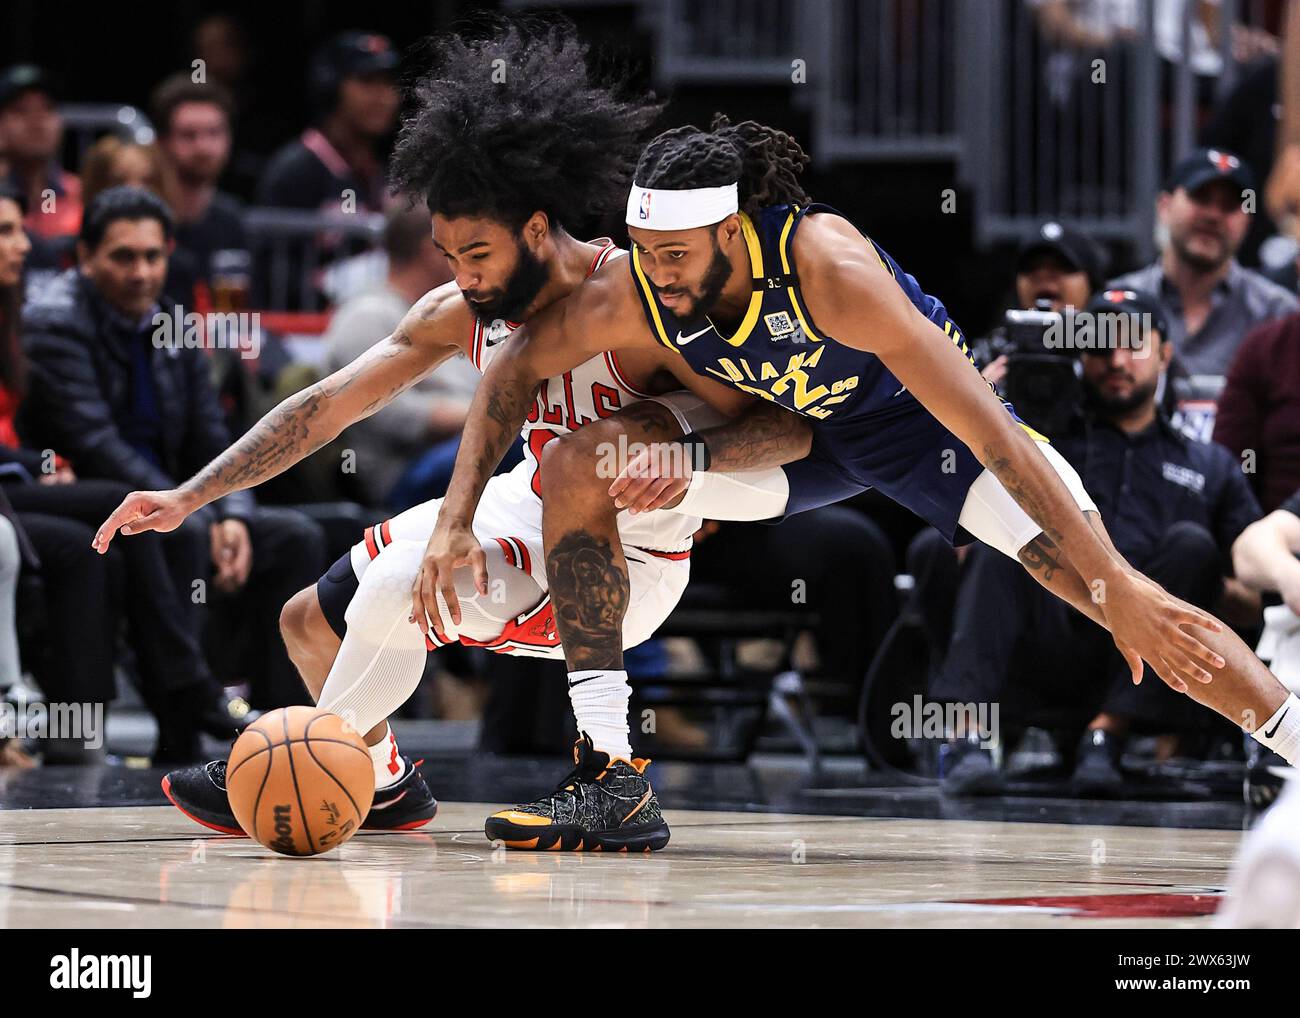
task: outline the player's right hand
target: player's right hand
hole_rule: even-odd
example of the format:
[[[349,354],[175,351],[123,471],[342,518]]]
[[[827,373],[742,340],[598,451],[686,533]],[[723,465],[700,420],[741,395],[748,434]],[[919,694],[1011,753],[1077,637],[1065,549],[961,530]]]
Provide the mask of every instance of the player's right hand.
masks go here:
[[[430,538],[412,590],[412,612],[410,618],[427,637],[431,627],[443,641],[447,639],[438,608],[436,592],[441,591],[453,625],[460,625],[461,615],[454,585],[454,570],[468,565],[473,568],[476,587],[480,594],[486,595],[488,582],[486,554],[469,526],[462,523],[440,519]]]
[[[1192,683],[1210,683],[1214,673],[1225,666],[1225,659],[1195,635],[1197,629],[1221,633],[1223,624],[1206,612],[1175,597],[1142,574],[1124,572],[1096,600],[1117,646],[1129,667],[1134,685],[1142,681],[1143,661],[1147,662],[1161,679],[1178,692],[1188,693]]]
[[[617,509],[628,511],[629,515],[644,514],[663,507],[677,499],[688,489],[693,473],[689,454],[683,455],[683,445],[673,442],[654,442],[636,452],[607,490]]]
[[[166,491],[131,492],[98,529],[92,541],[92,547],[101,554],[106,552],[113,538],[118,531],[127,536],[150,531],[167,532],[175,530],[197,507],[192,497],[177,489]]]

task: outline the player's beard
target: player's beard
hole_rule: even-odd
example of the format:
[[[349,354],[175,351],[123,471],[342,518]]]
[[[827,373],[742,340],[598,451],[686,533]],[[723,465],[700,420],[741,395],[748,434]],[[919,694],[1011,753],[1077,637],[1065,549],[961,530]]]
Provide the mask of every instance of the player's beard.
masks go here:
[[[709,315],[715,308],[722,293],[732,274],[732,265],[721,250],[715,233],[711,238],[713,250],[709,267],[701,283],[699,295],[694,298],[691,318],[696,319]]]
[[[484,321],[503,319],[514,322],[522,322],[523,315],[548,280],[549,274],[545,263],[534,255],[524,242],[518,241],[518,263],[498,297],[482,303],[470,302],[475,314]]]

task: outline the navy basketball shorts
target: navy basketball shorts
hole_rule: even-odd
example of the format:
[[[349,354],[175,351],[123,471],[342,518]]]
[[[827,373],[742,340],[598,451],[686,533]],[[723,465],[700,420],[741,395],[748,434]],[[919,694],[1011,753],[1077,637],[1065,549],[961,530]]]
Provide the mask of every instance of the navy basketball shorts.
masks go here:
[[[790,487],[786,516],[832,503],[873,488],[905,507],[937,529],[953,545],[978,539],[1013,557],[1042,530],[964,444],[913,398],[904,397],[896,408],[864,417],[818,422],[813,425],[813,443],[808,457],[784,467]],[[1048,462],[1056,469],[1082,511],[1097,511],[1076,472],[1049,443],[1017,418],[1011,405],[1005,404],[1008,412],[1034,437]]]

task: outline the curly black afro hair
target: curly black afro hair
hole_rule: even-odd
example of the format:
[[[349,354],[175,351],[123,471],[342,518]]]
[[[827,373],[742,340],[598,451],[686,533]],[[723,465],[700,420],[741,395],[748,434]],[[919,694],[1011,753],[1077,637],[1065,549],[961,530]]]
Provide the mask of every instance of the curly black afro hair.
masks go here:
[[[450,216],[487,216],[517,230],[537,210],[562,228],[593,222],[624,207],[638,153],[662,105],[651,96],[631,95],[621,80],[596,81],[588,63],[588,49],[567,20],[515,19],[491,22],[484,37],[440,36],[426,43],[433,62],[407,92],[408,107],[391,161],[390,184],[415,199],[423,196],[430,212]]]
[[[804,204],[809,200],[797,179],[810,160],[794,138],[783,131],[752,121],[744,121],[733,125],[724,114],[716,114],[707,133],[692,125],[671,129],[653,139],[642,154],[635,170],[635,183],[648,188],[684,189],[721,186],[737,182],[741,209],[752,215],[765,206],[791,203]]]

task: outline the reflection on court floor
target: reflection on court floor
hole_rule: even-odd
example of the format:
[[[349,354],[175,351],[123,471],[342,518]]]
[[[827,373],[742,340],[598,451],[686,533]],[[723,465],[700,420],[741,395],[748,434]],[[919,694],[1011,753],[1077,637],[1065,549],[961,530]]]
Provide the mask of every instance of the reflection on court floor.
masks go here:
[[[394,927],[463,926],[652,927],[656,926],[1007,927],[1203,926],[1211,923],[1240,834],[1234,831],[971,821],[857,818],[669,810],[673,839],[666,851],[646,856],[511,852],[485,841],[481,824],[495,804],[446,803],[436,821],[419,833],[359,835],[337,852],[306,860],[275,857],[250,841],[206,833],[167,806],[4,811],[0,815],[0,927]]]

